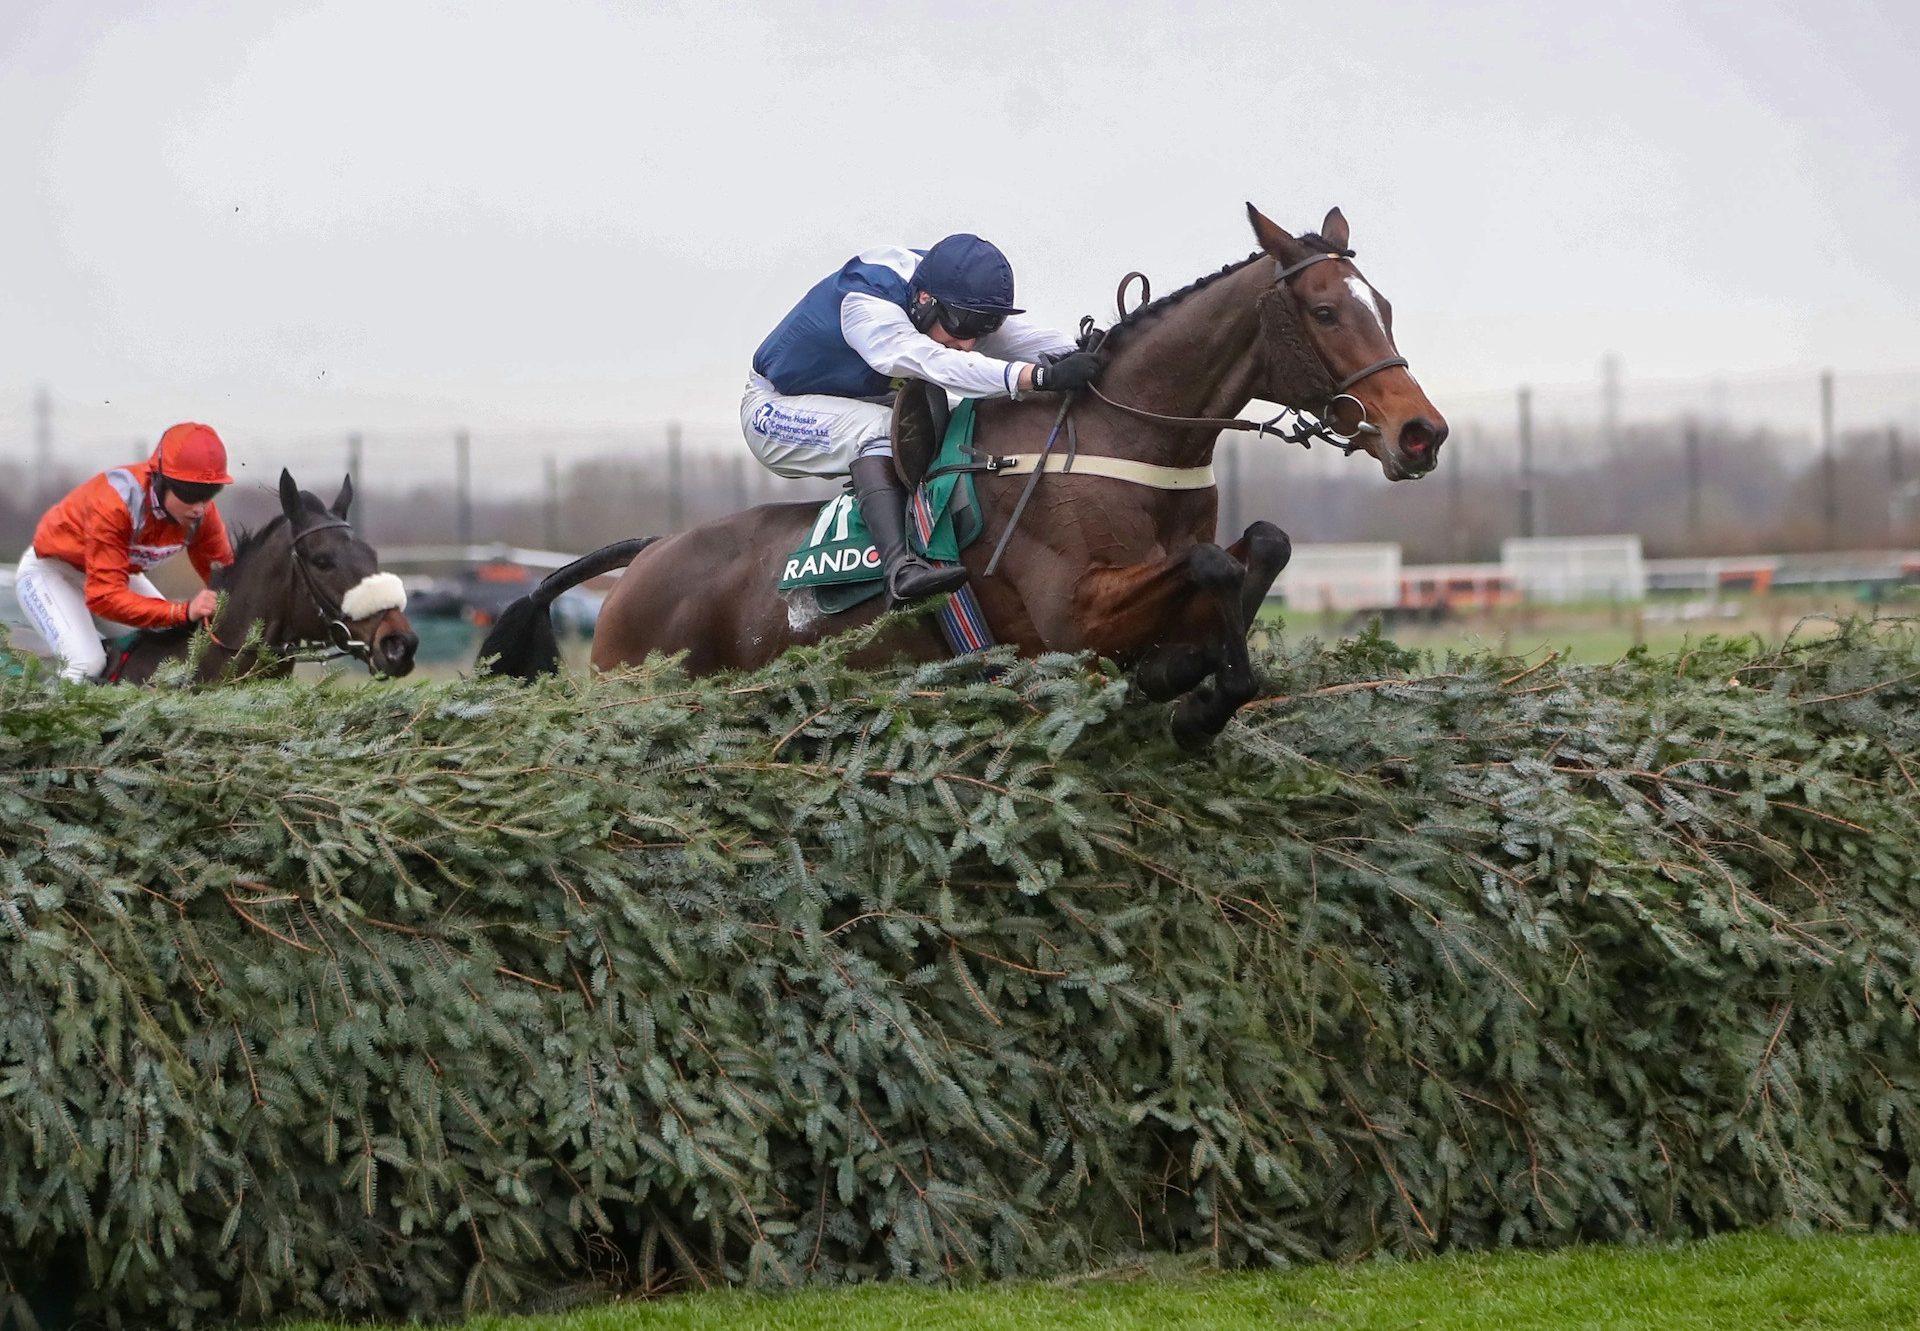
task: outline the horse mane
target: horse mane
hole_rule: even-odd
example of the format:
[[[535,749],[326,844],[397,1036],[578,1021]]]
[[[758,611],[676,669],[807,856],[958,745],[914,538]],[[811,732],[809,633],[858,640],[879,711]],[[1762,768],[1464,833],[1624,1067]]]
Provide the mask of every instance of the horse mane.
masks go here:
[[[1101,350],[1110,350],[1117,345],[1116,340],[1131,334],[1137,328],[1198,291],[1248,266],[1267,255],[1260,249],[1245,258],[1228,264],[1216,272],[1204,275],[1184,287],[1136,308],[1123,316],[1107,328]],[[1319,252],[1343,253],[1317,232],[1307,232],[1297,238],[1302,245]]]

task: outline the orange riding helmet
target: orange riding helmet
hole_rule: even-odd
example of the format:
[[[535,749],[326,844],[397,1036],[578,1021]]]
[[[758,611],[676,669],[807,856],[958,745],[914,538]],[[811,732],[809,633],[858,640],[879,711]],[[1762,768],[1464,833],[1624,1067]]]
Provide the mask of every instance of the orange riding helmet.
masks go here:
[[[228,485],[234,482],[227,469],[226,449],[213,428],[197,423],[180,423],[164,431],[154,455],[159,472],[169,480],[187,484]]]

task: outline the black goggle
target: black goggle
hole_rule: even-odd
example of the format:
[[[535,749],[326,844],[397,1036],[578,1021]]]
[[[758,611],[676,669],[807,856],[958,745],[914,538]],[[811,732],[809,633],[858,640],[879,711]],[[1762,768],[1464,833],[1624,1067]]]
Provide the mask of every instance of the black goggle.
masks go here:
[[[947,304],[935,298],[936,316],[941,328],[957,339],[974,339],[987,336],[1001,327],[1007,316],[1000,312],[972,310]]]
[[[183,502],[189,504],[212,501],[224,488],[222,485],[213,483],[192,483],[165,478],[167,490]]]

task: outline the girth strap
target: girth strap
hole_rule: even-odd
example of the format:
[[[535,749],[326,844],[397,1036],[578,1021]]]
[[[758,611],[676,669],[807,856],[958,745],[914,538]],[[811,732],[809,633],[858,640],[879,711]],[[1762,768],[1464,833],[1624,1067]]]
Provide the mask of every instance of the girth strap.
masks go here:
[[[1212,466],[1176,468],[1111,457],[1083,454],[1067,456],[1045,453],[986,455],[978,469],[990,475],[1017,476],[1042,471],[1050,474],[1087,475],[1119,480],[1151,488],[1173,491],[1185,491],[1209,488],[1217,484]]]

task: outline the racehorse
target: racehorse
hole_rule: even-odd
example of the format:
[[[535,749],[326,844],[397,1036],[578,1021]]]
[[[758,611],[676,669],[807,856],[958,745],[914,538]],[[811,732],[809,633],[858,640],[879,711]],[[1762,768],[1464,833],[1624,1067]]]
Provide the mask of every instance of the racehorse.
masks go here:
[[[1174,701],[1173,732],[1187,746],[1209,741],[1256,689],[1245,641],[1256,612],[1292,550],[1286,534],[1269,522],[1256,522],[1226,549],[1214,543],[1219,504],[1209,468],[1222,429],[1249,429],[1304,443],[1315,437],[1374,456],[1388,480],[1414,479],[1433,470],[1448,427],[1394,347],[1391,307],[1353,265],[1347,221],[1336,207],[1316,232],[1293,236],[1247,205],[1259,251],[1158,301],[1146,301],[1104,332],[1102,378],[1064,407],[1044,394],[979,402],[974,442],[986,455],[1025,455],[1025,464],[981,471],[976,480],[985,533],[962,557],[991,634],[1025,653],[1090,650],[1129,668],[1149,698]],[[783,561],[803,541],[819,510],[817,502],[764,505],[663,538],[622,542],[577,560],[506,612],[480,650],[494,672],[527,679],[558,662],[545,607],[564,589],[627,562],[599,617],[590,658],[603,671],[656,653],[684,652],[692,674],[760,666],[784,650],[871,620],[878,605],[810,619],[775,594]],[[928,614],[867,648],[867,657],[933,659],[950,651]],[[1234,419],[1255,397],[1292,409],[1300,420],[1291,428]],[[1053,449],[1064,419],[1071,433],[1072,471]],[[1002,566],[985,573],[1003,543]]]
[[[355,656],[374,674],[398,677],[412,671],[418,640],[404,612],[405,595],[396,576],[379,572],[376,552],[354,533],[346,517],[353,499],[349,476],[331,506],[299,488],[285,469],[278,484],[282,513],[256,532],[242,534],[231,565],[215,571],[211,586],[225,595],[221,609],[207,627],[211,638],[194,674],[196,682],[238,677],[283,677],[291,673],[296,658],[314,653]],[[122,659],[109,656],[109,677],[125,683],[143,683],[165,662],[188,655],[200,623],[138,634]],[[258,639],[273,655],[264,661],[249,640],[258,626]]]

